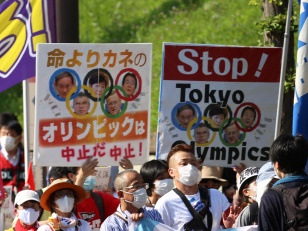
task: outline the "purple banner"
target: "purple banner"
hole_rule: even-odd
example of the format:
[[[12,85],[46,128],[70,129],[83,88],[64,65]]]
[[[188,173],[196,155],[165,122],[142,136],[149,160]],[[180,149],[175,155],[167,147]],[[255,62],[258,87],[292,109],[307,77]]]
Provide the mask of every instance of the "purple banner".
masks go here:
[[[0,88],[0,92],[5,90],[22,81],[35,76],[36,50],[37,44],[42,43],[47,43],[56,42],[55,17],[55,4],[54,0],[34,0],[30,2],[29,0],[8,0],[0,5]]]

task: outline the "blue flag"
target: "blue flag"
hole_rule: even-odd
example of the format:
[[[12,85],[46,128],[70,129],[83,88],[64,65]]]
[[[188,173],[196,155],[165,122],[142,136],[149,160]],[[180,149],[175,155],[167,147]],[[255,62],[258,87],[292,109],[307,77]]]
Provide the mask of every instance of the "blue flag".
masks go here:
[[[298,44],[297,58],[296,69],[295,92],[294,97],[293,120],[293,127],[292,131],[293,135],[302,134],[308,141],[308,49],[307,45],[308,37],[308,0],[301,0],[300,7],[300,16]]]

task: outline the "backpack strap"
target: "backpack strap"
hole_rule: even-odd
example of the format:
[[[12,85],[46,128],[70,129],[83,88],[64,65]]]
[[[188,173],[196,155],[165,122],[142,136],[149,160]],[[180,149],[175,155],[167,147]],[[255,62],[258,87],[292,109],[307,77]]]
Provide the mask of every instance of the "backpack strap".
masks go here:
[[[277,192],[278,192],[278,193],[280,197],[283,202],[284,208],[287,208],[287,202],[286,197],[284,191],[287,188],[281,184],[271,188],[273,190]],[[284,216],[285,224],[287,228],[288,231],[291,227],[293,227],[297,222],[296,216],[295,219],[291,220],[290,221],[287,215],[286,210],[284,210]]]
[[[207,214],[207,219],[208,229],[211,230],[213,221],[213,219],[211,211],[208,209],[211,207],[211,203],[210,192],[208,188],[205,188],[199,187],[199,190],[202,203],[206,206],[198,213],[204,218]]]
[[[125,221],[124,222],[128,225],[128,220],[121,215],[117,210],[115,213],[114,211],[114,215],[115,215],[121,219]]]
[[[193,208],[191,204],[186,197],[181,191],[176,188],[174,188],[173,191],[181,198],[183,202],[186,206],[195,221],[196,222],[200,224],[200,226],[203,226],[203,230],[208,230],[204,223],[203,222],[204,217],[201,217],[205,214],[200,214],[196,212],[194,208]]]
[[[101,223],[103,223],[104,217],[104,202],[102,196],[100,194],[96,193],[91,190],[90,193],[95,202],[96,205],[99,211]]]

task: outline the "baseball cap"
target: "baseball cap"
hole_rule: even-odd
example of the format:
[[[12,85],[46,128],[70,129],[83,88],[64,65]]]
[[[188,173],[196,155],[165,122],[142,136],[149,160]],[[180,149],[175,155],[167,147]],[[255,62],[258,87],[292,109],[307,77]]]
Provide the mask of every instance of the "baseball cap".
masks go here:
[[[32,190],[23,190],[19,192],[18,192],[15,198],[14,205],[20,205],[27,201],[35,201],[39,203],[40,201],[38,193]]]
[[[251,167],[247,168],[241,172],[238,180],[239,181],[238,186],[239,193],[241,194],[243,184],[248,180],[258,175],[259,171],[259,168],[255,167]]]

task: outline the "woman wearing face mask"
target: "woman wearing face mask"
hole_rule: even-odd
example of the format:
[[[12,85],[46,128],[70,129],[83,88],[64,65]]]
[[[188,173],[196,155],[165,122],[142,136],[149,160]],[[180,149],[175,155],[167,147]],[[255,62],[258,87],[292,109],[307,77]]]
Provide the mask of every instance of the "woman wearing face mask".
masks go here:
[[[173,180],[170,176],[168,172],[168,169],[166,161],[162,160],[152,160],[143,164],[141,168],[140,173],[144,181],[144,183],[148,183],[149,185],[149,189],[148,187],[147,192],[148,198],[146,204],[147,207],[154,207],[159,198],[161,197],[170,191],[174,187]]]
[[[41,207],[45,210],[52,212],[52,216],[48,218],[50,222],[39,227],[38,231],[52,231],[61,229],[63,231],[90,231],[92,230],[88,223],[84,220],[78,219],[73,212],[76,205],[85,198],[85,192],[83,188],[79,186],[73,184],[67,181],[67,179],[59,179],[54,181],[53,181],[43,194],[40,201]]]
[[[76,214],[78,218],[86,220],[89,224],[93,230],[99,228],[104,220],[109,216],[115,212],[120,202],[118,199],[109,194],[98,191],[92,192],[96,184],[96,175],[94,174],[87,177],[83,185],[83,187],[86,192],[86,198],[81,202],[77,206]]]

